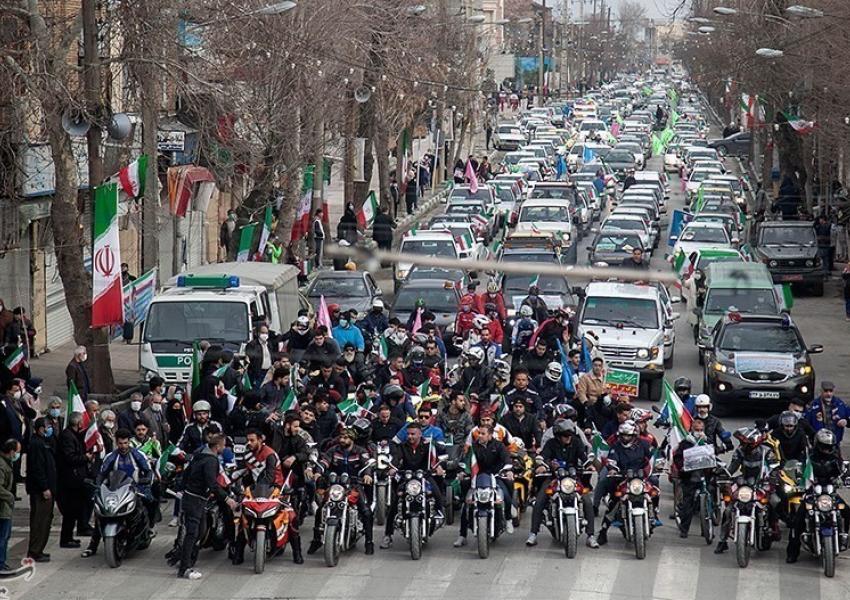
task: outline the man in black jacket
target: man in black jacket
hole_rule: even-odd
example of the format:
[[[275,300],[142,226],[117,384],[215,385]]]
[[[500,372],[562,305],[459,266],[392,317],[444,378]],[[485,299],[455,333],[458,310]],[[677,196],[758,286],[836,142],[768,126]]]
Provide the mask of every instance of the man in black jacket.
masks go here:
[[[390,251],[392,247],[393,237],[393,231],[396,226],[395,222],[387,213],[383,206],[379,205],[377,214],[374,219],[372,226],[372,236],[377,245],[380,250]]]
[[[181,510],[184,527],[184,534],[177,577],[195,580],[201,578],[202,574],[193,568],[198,552],[197,542],[208,496],[213,493],[219,501],[224,501],[233,511],[238,507],[238,503],[227,495],[225,491],[216,483],[220,467],[219,456],[225,448],[225,437],[220,434],[213,434],[208,437],[207,445],[199,452],[194,455],[186,470],[184,478],[185,486],[181,506]]]
[[[310,362],[310,370],[318,369],[324,361],[328,360],[332,362],[336,360],[340,354],[340,350],[338,344],[329,335],[327,327],[323,325],[316,328],[313,339],[307,347],[302,357]]]
[[[522,440],[528,450],[539,447],[542,432],[537,418],[526,410],[526,399],[523,393],[518,392],[512,396],[511,403],[511,412],[506,415],[502,420],[502,424],[512,436],[522,439]]]
[[[85,451],[83,437],[82,424],[83,414],[71,412],[66,429],[59,435],[57,451],[57,469],[59,474],[57,489],[57,502],[63,517],[61,528],[60,548],[80,548],[81,541],[72,537],[76,526],[78,536],[90,536],[93,530],[84,520],[89,494],[85,479],[89,478],[89,465],[94,459],[93,453]]]
[[[33,427],[33,435],[30,440],[28,455],[26,489],[30,499],[30,532],[27,556],[38,562],[46,562],[50,560],[50,555],[43,552],[48,542],[54,511],[54,498],[57,488],[57,472],[54,454],[48,440],[54,433],[52,426],[48,427],[44,417],[35,420]]]
[[[377,417],[372,424],[371,442],[390,441],[402,427],[403,422],[392,415],[392,407],[387,403],[383,403],[379,406]]]

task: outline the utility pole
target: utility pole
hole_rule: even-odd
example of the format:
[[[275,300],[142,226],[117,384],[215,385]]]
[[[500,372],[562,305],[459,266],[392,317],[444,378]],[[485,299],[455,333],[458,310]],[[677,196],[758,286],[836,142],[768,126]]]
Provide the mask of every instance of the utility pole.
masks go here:
[[[537,105],[542,107],[544,104],[545,67],[545,35],[546,13],[546,0],[543,0],[542,4],[540,28],[539,47],[538,81],[537,100]]]

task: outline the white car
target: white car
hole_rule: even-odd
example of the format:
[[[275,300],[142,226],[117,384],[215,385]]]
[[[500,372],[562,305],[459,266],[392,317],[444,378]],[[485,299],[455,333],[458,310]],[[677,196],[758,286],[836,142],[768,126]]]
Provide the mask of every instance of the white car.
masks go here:
[[[424,231],[408,232],[403,238],[400,245],[399,252],[403,254],[413,254],[444,257],[456,259],[460,257],[460,249],[457,241],[450,231],[445,230],[435,231],[426,230]],[[396,291],[411,269],[414,264],[410,263],[397,262],[394,269],[394,290]]]
[[[713,178],[722,174],[720,170],[716,168],[698,166],[691,172],[686,184],[686,194],[689,199],[696,195],[702,182],[708,179]]]
[[[672,251],[672,257],[683,252],[687,257],[693,252],[700,249],[734,249],[728,230],[724,224],[715,222],[703,222],[695,223],[691,222],[686,225],[677,238]]]
[[[516,150],[527,141],[526,137],[522,132],[519,126],[515,125],[499,125],[493,133],[492,142],[495,148],[503,151]]]

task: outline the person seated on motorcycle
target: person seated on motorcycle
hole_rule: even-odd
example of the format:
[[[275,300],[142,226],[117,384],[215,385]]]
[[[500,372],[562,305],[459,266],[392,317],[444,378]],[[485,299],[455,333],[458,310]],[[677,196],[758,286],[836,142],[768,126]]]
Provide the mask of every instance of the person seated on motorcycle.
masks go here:
[[[544,374],[535,377],[532,383],[540,398],[541,403],[544,407],[548,405],[553,406],[566,402],[566,395],[563,380],[563,366],[558,362],[552,361],[548,365]]]
[[[723,447],[727,452],[732,450],[733,446],[731,437],[731,433],[724,429],[723,425],[720,419],[710,413],[711,407],[711,401],[708,395],[704,394],[699,394],[695,400],[695,411],[694,418],[705,422],[705,437],[708,443],[712,444],[719,451]]]
[[[517,363],[524,357],[529,350],[529,345],[531,341],[532,337],[538,326],[538,322],[533,318],[534,310],[529,304],[523,304],[519,309],[519,313],[518,318],[514,324],[511,336],[512,360]]]
[[[431,373],[431,369],[425,365],[425,351],[422,346],[414,345],[411,349],[407,356],[408,362],[407,366],[403,370],[403,380],[407,391],[414,393],[424,382],[430,378]]]
[[[442,429],[432,424],[433,416],[430,404],[424,403],[419,406],[417,413],[417,420],[405,423],[402,427],[396,434],[392,441],[396,444],[403,444],[407,439],[409,427],[414,423],[418,425],[422,436],[437,443],[441,443],[446,439]]]
[[[648,431],[648,426],[652,416],[651,411],[639,408],[633,408],[629,418],[634,421],[638,428],[638,436],[649,444],[651,448],[655,449],[659,447],[658,441],[653,434]]]
[[[207,429],[212,425],[217,425],[220,431],[222,426],[215,421],[210,420],[210,403],[205,400],[199,400],[192,405],[192,422],[187,424],[177,444],[179,448],[188,454],[193,454],[206,445],[206,437]]]
[[[507,446],[510,442],[512,437],[509,431],[502,425],[496,423],[494,413],[490,410],[485,410],[480,413],[479,420],[479,425],[472,428],[465,441],[465,445],[467,449],[478,439],[479,432],[482,426],[490,430],[490,437],[495,440],[501,442]]]
[[[425,352],[425,357],[423,361],[424,366],[431,371],[436,369],[442,378],[445,378],[446,370],[445,349],[444,345],[441,350],[442,341],[437,338],[432,339],[430,337],[426,340],[424,348]]]
[[[339,434],[337,443],[330,447],[321,457],[319,462],[322,472],[314,474],[314,478],[319,478],[322,474],[326,475],[332,472],[339,476],[345,474],[352,478],[361,478],[351,485],[357,490],[357,510],[363,525],[365,540],[365,553],[369,555],[374,554],[373,531],[373,513],[367,502],[362,486],[372,486],[372,468],[368,466],[371,460],[371,455],[367,449],[355,445],[356,433],[350,429],[343,429]],[[308,549],[308,554],[314,554],[322,545],[321,537],[322,513],[321,507],[316,512],[314,526],[313,538]]]
[[[455,329],[455,334],[458,340],[462,340],[466,338],[473,329],[474,319],[479,314],[475,311],[474,304],[474,298],[465,295],[460,301],[459,308],[456,318]]]
[[[534,415],[527,412],[527,408],[526,399],[518,393],[513,395],[511,402],[511,411],[501,419],[503,425],[513,438],[518,438],[522,440],[525,447],[531,449],[540,447],[540,442],[542,435],[542,431],[540,426],[540,422]]]
[[[478,297],[476,292],[479,282],[476,280],[471,280],[467,285],[466,292],[461,296],[460,301],[462,304],[466,301],[471,301],[471,307],[474,312],[478,312],[477,307]]]
[[[612,405],[613,410],[612,417],[608,419],[600,431],[603,439],[610,445],[616,442],[618,436],[620,425],[631,418],[631,413],[634,408],[629,401],[628,396],[618,396],[616,403]]]
[[[685,408],[691,416],[696,414],[695,402],[697,397],[691,393],[692,388],[692,384],[690,379],[686,377],[679,377],[674,382],[673,388]],[[656,427],[669,425],[669,408],[665,405],[655,423]]]
[[[445,473],[444,469],[436,462],[437,450],[431,448],[431,444],[437,442],[428,436],[419,423],[413,422],[406,427],[407,437],[403,442],[391,444],[392,463],[399,472],[420,470],[426,473],[426,481],[434,501],[435,517],[439,519],[443,517],[444,502],[441,487],[434,479],[434,475],[441,478]],[[388,508],[386,517],[385,534],[379,547],[386,549],[391,547],[398,505],[398,501],[393,501]]]
[[[547,474],[551,475],[541,484],[533,508],[530,532],[526,542],[526,546],[535,546],[544,515],[551,498],[547,491],[555,479],[558,468],[575,469],[579,480],[585,482],[583,471],[588,462],[588,448],[577,434],[575,423],[568,419],[557,422],[553,428],[554,437],[546,442],[536,460],[535,474]],[[591,494],[582,494],[581,500],[587,525],[587,547],[598,549],[599,545],[594,535],[594,525],[595,521]]]
[[[611,446],[605,462],[608,469],[608,474],[600,479],[597,485],[599,500],[608,494],[609,500],[607,509],[603,518],[597,540],[600,545],[607,544],[607,530],[611,523],[609,516],[613,511],[619,501],[614,495],[620,479],[617,475],[631,471],[646,471],[652,457],[652,451],[649,445],[637,436],[637,428],[633,422],[627,420],[619,426],[617,441]]]
[[[370,311],[361,319],[356,324],[370,343],[373,337],[380,336],[389,326],[389,322],[384,310],[384,301],[380,298],[374,298],[371,304]]]
[[[473,452],[479,474],[495,475],[497,484],[501,490],[504,514],[497,512],[496,519],[504,519],[505,531],[511,535],[514,531],[511,514],[511,501],[512,495],[505,481],[513,481],[512,461],[505,444],[494,437],[494,430],[492,425],[481,424],[474,431],[474,442],[469,445],[468,452]],[[459,547],[465,545],[468,527],[469,510],[461,510],[459,536],[453,545]],[[472,484],[472,478],[464,478],[461,483],[461,498],[466,498]]]
[[[734,437],[739,443],[728,466],[728,473],[734,477],[739,470],[741,478],[745,481],[757,486],[761,484],[769,477],[770,471],[778,465],[778,459],[769,445],[765,444],[767,434],[755,427],[743,427],[735,430]],[[728,539],[731,530],[732,508],[728,504],[724,511],[718,543],[714,551],[716,555],[728,550]],[[774,541],[778,541],[781,536],[775,511],[768,506],[768,520],[774,533]]]
[[[514,396],[519,396],[523,398],[526,404],[527,412],[539,420],[545,420],[545,413],[543,407],[543,403],[538,392],[531,383],[531,378],[527,368],[523,366],[519,366],[514,370],[512,383],[504,387],[502,391],[507,406],[512,406]]]
[[[528,371],[530,379],[545,373],[548,364],[554,360],[554,356],[544,338],[538,338],[532,347],[524,356],[519,363],[513,365],[515,371],[518,366],[524,366]]]
[[[815,432],[809,422],[803,418],[806,409],[807,403],[802,397],[792,397],[789,401],[786,410],[795,413],[798,417],[798,426],[806,435],[809,441],[812,442],[814,437]],[[781,428],[780,418],[784,411],[768,418],[765,424],[766,430],[770,431]]]
[[[489,319],[488,329],[492,340],[499,345],[504,345],[504,331],[501,318],[499,316],[494,304],[488,303],[485,308],[485,314]]]
[[[387,345],[387,349],[386,356],[391,357],[396,355],[405,356],[412,344],[408,332],[397,317],[393,317],[389,319],[389,328],[383,332],[383,337]],[[377,355],[379,351],[380,344],[376,345],[373,341],[373,352]]]
[[[520,307],[527,305],[531,307],[533,312],[532,317],[538,323],[542,323],[548,319],[549,313],[548,308],[545,302],[540,296],[540,289],[538,285],[532,283],[529,288],[527,297],[522,300]]]
[[[788,411],[784,411],[780,414],[779,421],[779,427],[774,428],[770,433],[770,438],[778,444],[779,458],[781,465],[790,460],[794,460],[804,463],[808,454],[809,440],[799,424],[800,419],[795,412]]]
[[[249,428],[264,427],[269,414],[263,410],[260,400],[260,394],[258,391],[250,390],[239,396],[238,395],[235,405],[228,415],[227,420],[227,432],[233,437],[244,437],[245,433]]]
[[[494,341],[493,333],[490,327],[494,322],[489,317],[485,317],[487,320],[487,324],[479,330],[479,342],[475,345],[484,351],[484,364],[491,368],[503,353],[501,342]]]
[[[507,314],[503,295],[497,282],[493,278],[487,283],[486,291],[477,296],[475,307],[478,312],[484,314],[490,313],[486,306],[490,304],[494,305],[496,311],[501,322],[505,323],[507,319]]]
[[[541,322],[533,337],[534,342],[541,338],[545,340],[549,348],[557,348],[559,342],[566,345],[570,339],[571,331],[570,319],[571,317],[570,313],[564,308],[557,308],[553,316]]]
[[[560,422],[568,419],[577,424],[577,436],[581,439],[582,443],[589,447],[590,443],[580,423],[578,423],[578,414],[575,408],[569,404],[565,403],[557,405],[552,408],[552,413],[550,418],[552,424],[543,432],[541,440],[541,447],[545,446],[548,441],[554,437],[554,426]]]
[[[487,402],[493,390],[494,381],[492,372],[488,367],[484,365],[484,351],[479,347],[472,347],[465,354],[466,365],[462,369],[459,381],[452,387],[457,391],[463,391],[465,395],[469,395],[471,400],[476,400],[480,399],[483,402]]]
[[[835,484],[837,479],[845,475],[844,465],[835,434],[826,427],[816,432],[812,450],[808,458],[812,468],[811,480],[804,483],[809,486],[806,492],[807,497],[811,495],[813,486]],[[808,513],[801,505],[792,518],[786,555],[786,563],[794,563],[798,560],[801,544],[801,537],[805,530]],[[839,503],[844,505],[844,509],[840,509],[841,517],[839,537],[841,550],[846,550],[848,546],[848,525],[850,525],[850,507],[839,497]],[[807,502],[814,503],[814,497]]]
[[[389,403],[382,403],[376,410],[377,416],[373,422],[371,440],[375,444],[385,441],[390,441],[401,428],[405,422],[393,415],[392,408]]]
[[[474,424],[465,395],[461,392],[452,390],[449,393],[449,402],[447,406],[438,412],[436,420],[436,426],[443,430],[446,437],[451,436],[455,444],[461,443],[461,440],[465,440],[474,426]]]
[[[397,420],[403,423],[409,418],[414,418],[416,414],[414,405],[409,396],[404,390],[395,378],[391,378],[389,383],[384,386],[379,399],[373,407],[373,412],[377,410],[384,404],[390,405],[391,409],[392,417]]]
[[[681,493],[676,511],[680,538],[687,538],[694,512],[698,511],[698,502],[697,495],[700,489],[702,478],[709,476],[708,470],[702,470],[684,471],[684,451],[699,445],[706,445],[710,444],[705,432],[705,421],[698,419],[693,419],[689,435],[679,443],[673,455],[672,460],[677,471]]]

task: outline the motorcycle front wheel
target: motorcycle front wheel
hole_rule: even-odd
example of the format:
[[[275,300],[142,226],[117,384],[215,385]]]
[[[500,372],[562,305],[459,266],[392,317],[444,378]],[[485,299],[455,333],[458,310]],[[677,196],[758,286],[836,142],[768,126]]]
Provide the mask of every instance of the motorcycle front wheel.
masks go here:
[[[121,565],[123,557],[123,552],[121,549],[123,545],[117,541],[116,537],[112,536],[104,537],[104,554],[107,565],[111,568],[117,568]]]
[[[380,485],[375,488],[376,499],[375,497],[375,523],[382,527],[385,523],[387,511],[387,493],[386,486]]]
[[[421,517],[416,516],[410,517],[408,525],[409,529],[410,554],[412,560],[418,560],[421,558],[422,550],[422,540],[420,518]]]
[[[745,523],[740,523],[737,525],[736,548],[736,557],[737,563],[740,568],[747,568],[750,559],[749,530],[749,524]]]
[[[445,520],[447,525],[452,525],[454,522],[454,514],[455,510],[454,505],[454,490],[451,484],[446,487],[445,502],[444,500],[445,508]]]
[[[339,534],[337,529],[337,525],[327,525],[325,528],[323,545],[325,564],[329,567],[333,567],[337,566],[339,558]]]
[[[834,577],[835,571],[835,555],[834,548],[835,538],[832,536],[822,538],[822,558],[824,574],[826,577],[830,578]]]
[[[634,520],[634,525],[633,534],[635,554],[636,558],[641,560],[645,558],[646,554],[646,543],[644,521],[642,516]]]
[[[568,516],[566,522],[566,529],[564,535],[564,544],[566,557],[572,559],[577,555],[578,535],[576,521]]]
[[[485,559],[489,557],[489,520],[487,516],[479,516],[477,519],[477,538],[478,554],[480,558]]]
[[[254,572],[261,575],[264,571],[266,556],[266,537],[267,533],[266,530],[258,530],[256,533],[254,557]]]

